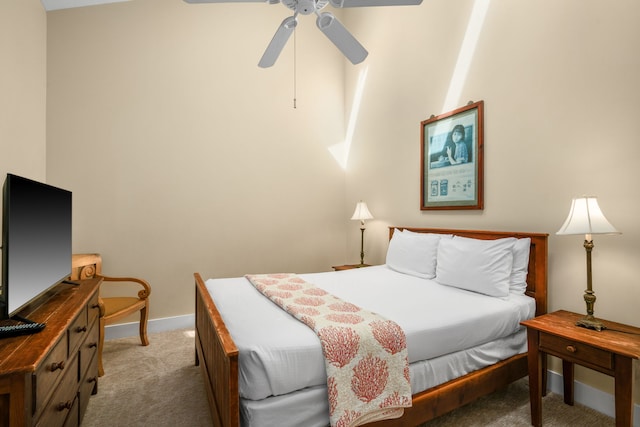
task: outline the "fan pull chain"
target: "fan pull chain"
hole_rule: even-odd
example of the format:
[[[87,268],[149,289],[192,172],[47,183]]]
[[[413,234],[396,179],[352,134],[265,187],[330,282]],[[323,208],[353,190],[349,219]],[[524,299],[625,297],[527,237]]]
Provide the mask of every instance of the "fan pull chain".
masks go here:
[[[297,75],[296,62],[297,62],[296,53],[297,49],[296,48],[296,27],[294,27],[293,34],[294,41],[293,66],[293,108],[295,109],[297,108],[296,103],[296,79]]]

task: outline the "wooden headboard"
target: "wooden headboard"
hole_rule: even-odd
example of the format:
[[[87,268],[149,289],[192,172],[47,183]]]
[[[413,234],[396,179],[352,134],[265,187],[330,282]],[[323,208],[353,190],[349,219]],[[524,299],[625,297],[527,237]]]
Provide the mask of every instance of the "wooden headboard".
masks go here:
[[[432,228],[396,227],[389,227],[389,239],[391,239],[395,229],[412,231],[422,233],[451,234],[463,237],[473,238],[487,240],[492,240],[509,237],[522,238],[530,238],[531,242],[527,280],[527,288],[525,293],[536,300],[536,316],[547,313],[547,295],[548,243],[548,234],[544,233],[511,232],[495,231],[473,230],[440,229]]]

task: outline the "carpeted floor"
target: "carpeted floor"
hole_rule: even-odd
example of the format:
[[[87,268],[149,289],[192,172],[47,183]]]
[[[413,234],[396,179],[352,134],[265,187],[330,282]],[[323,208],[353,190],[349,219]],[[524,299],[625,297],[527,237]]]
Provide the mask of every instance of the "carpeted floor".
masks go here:
[[[180,330],[149,335],[150,346],[142,347],[136,337],[106,341],[103,356],[105,375],[99,379],[99,393],[91,398],[82,423],[86,427],[126,427],[149,426],[186,427],[211,426],[211,421],[200,371],[194,364],[194,331]],[[422,427],[483,427],[490,426],[505,427],[530,426],[530,416],[527,380],[523,379],[502,390],[444,416],[423,425]],[[543,400],[543,426],[548,427],[563,427],[567,426],[596,427],[615,426],[614,419],[579,405],[571,407],[564,404],[561,396],[550,393]]]
[[[128,338],[105,341],[103,353],[103,360],[105,375],[99,379],[98,394],[92,396],[81,425],[88,427],[186,426],[193,427],[212,425],[200,369],[195,364],[193,331],[180,330],[149,335],[150,346],[140,346],[140,338]]]

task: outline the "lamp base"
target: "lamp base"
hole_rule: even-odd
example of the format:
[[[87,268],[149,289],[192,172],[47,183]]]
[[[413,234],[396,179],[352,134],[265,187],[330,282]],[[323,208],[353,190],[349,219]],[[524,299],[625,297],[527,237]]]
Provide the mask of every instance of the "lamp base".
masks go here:
[[[589,315],[587,315],[587,316],[577,321],[576,324],[578,326],[599,331],[606,329],[606,326],[601,322],[594,317]]]

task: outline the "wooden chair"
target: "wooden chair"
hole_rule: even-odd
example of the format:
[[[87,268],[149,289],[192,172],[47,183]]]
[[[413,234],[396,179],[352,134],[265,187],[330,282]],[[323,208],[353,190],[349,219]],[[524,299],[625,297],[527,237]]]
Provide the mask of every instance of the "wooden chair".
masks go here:
[[[102,275],[102,260],[100,254],[92,253],[88,254],[72,254],[72,269],[71,280],[78,280],[90,278],[97,276],[102,277],[103,281],[101,287],[110,286],[114,283],[133,283],[138,284],[144,288],[137,292],[137,296],[99,297],[100,315],[99,323],[100,334],[98,352],[98,368],[100,376],[104,375],[102,360],[102,354],[104,342],[105,325],[110,324],[119,319],[140,311],[139,333],[142,346],[148,346],[147,328],[149,309],[149,297],[151,290],[149,283],[142,279],[130,277],[111,277]]]

